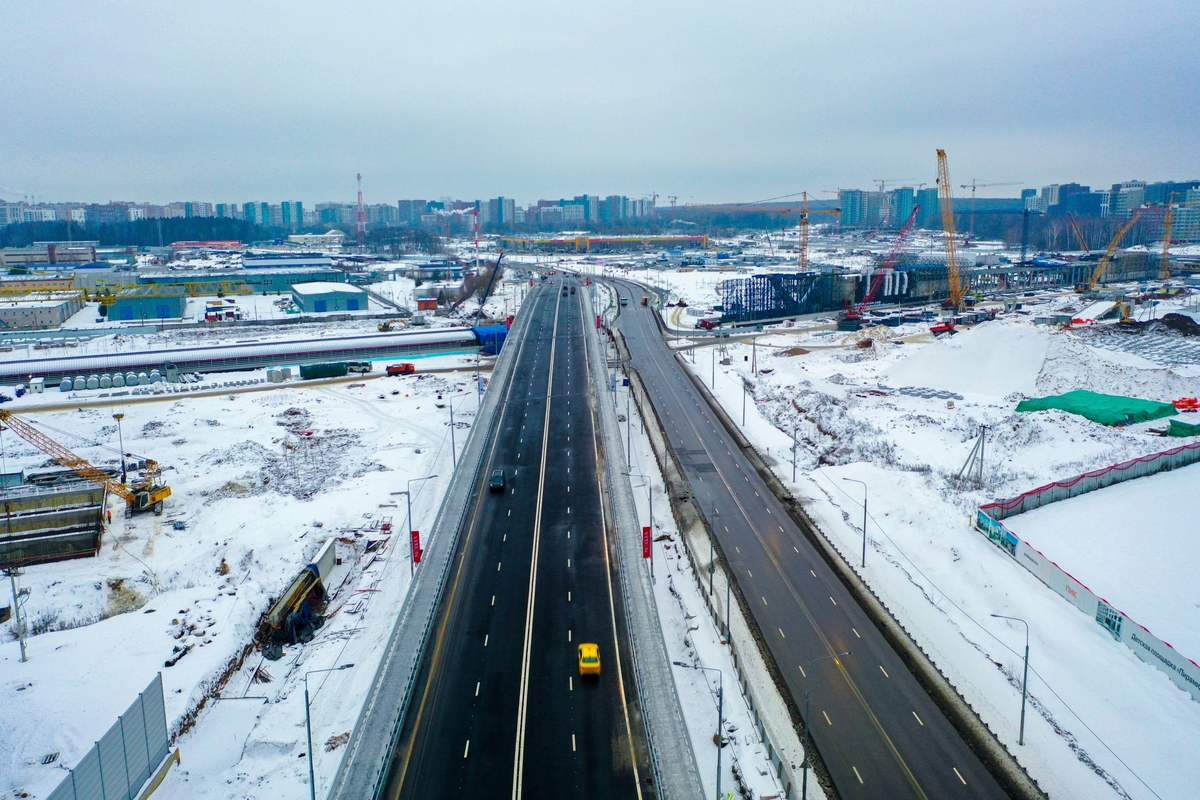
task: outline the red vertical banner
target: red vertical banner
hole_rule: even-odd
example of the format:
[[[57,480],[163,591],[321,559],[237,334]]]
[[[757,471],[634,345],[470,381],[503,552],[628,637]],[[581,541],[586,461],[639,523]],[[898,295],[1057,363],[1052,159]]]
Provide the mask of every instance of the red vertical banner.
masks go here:
[[[650,558],[652,545],[651,541],[651,528],[648,526],[643,526],[642,530],[643,538],[642,542],[643,558]]]
[[[597,315],[596,318],[596,326],[598,330],[601,329],[601,315]]]
[[[413,530],[411,533],[412,558],[413,564],[419,564],[421,560],[420,536],[419,531]]]

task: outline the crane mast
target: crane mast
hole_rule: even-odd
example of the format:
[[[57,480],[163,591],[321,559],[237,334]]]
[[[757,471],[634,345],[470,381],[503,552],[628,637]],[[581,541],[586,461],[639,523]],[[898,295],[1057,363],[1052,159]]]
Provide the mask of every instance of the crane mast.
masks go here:
[[[960,309],[963,295],[957,259],[954,223],[952,188],[949,176],[946,152],[942,149],[937,149],[938,175],[938,190],[944,231],[950,298],[951,305],[955,311]]]
[[[363,201],[363,196],[361,184],[361,172],[356,175],[358,188],[357,197],[356,220],[357,241],[360,253],[364,245],[367,219]]]
[[[1109,244],[1106,250],[1089,279],[1087,285],[1088,290],[1094,289],[1106,272],[1120,241],[1129,230],[1136,224],[1140,217],[1140,212],[1135,212],[1128,222],[1120,228]]]

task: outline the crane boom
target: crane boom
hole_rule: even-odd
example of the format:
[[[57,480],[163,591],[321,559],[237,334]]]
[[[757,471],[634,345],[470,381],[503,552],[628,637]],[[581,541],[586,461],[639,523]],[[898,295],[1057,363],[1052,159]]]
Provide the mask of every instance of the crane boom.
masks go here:
[[[70,468],[83,478],[106,489],[109,493],[119,496],[125,500],[130,510],[148,510],[152,508],[161,514],[161,501],[172,494],[169,486],[154,485],[154,477],[158,474],[157,462],[147,461],[148,476],[144,484],[130,488],[7,410],[0,409],[0,423],[6,423],[10,429],[26,441],[49,455],[61,465]]]
[[[1170,277],[1169,260],[1169,251],[1171,242],[1173,225],[1173,213],[1174,207],[1169,201],[1164,216],[1164,238],[1161,259],[1160,278],[1167,281]],[[1168,200],[1173,199],[1174,193]]]
[[[1090,253],[1090,247],[1079,226],[1072,213],[1068,212],[1068,217],[1072,228],[1081,246],[1085,253]]]
[[[1120,228],[1109,244],[1104,254],[1089,279],[1087,286],[1088,290],[1092,290],[1104,275],[1118,246],[1119,242],[1140,218],[1140,212],[1135,212],[1128,222]]]
[[[954,223],[952,188],[948,172],[947,156],[944,149],[937,149],[938,173],[938,189],[944,230],[950,298],[951,304],[956,311],[960,308],[963,296],[957,259]]]
[[[859,316],[873,300],[882,286],[887,272],[895,267],[902,246],[915,226],[916,219],[921,207],[918,203],[913,209],[908,218],[898,233],[886,258],[881,262],[880,269],[875,275],[863,300],[858,306],[857,311]]]

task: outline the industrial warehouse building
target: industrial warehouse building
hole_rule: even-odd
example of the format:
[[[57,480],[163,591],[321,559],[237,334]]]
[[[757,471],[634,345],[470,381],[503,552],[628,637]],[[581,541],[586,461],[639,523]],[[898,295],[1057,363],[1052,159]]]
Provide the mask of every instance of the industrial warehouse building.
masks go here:
[[[150,321],[182,318],[186,307],[187,295],[185,291],[174,294],[141,292],[136,289],[127,289],[117,294],[113,303],[108,308],[108,318],[112,320],[129,321]]]
[[[293,285],[300,283],[329,282],[345,282],[347,273],[329,266],[288,266],[273,268],[197,270],[176,270],[145,272],[138,275],[137,283],[147,285],[192,284],[201,286],[212,285],[214,294],[218,285],[246,283],[255,293],[280,293],[289,291]]]
[[[51,328],[62,325],[70,317],[84,308],[85,304],[81,297],[73,297],[64,299],[55,299],[32,301],[15,301],[0,305],[0,329],[25,330]]]
[[[319,282],[292,285],[293,302],[305,313],[317,313],[368,310],[368,296],[365,290],[348,284],[341,283]]]

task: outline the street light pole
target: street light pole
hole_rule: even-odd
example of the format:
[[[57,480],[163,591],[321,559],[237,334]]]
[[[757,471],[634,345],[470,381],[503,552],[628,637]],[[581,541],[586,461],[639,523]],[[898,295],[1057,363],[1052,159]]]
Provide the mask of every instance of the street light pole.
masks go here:
[[[716,793],[717,799],[721,800],[721,779],[722,775],[721,766],[722,735],[723,723],[723,672],[718,669],[691,665],[681,662],[672,662],[677,666],[707,672],[716,672],[719,678],[718,695],[718,725],[715,741],[717,748]]]
[[[794,424],[793,429],[793,445],[792,449],[793,461],[793,467],[792,480],[794,484],[796,480],[796,468],[797,456],[796,452],[797,448],[797,430],[798,426]]]
[[[310,800],[316,800],[314,767],[310,711],[309,707],[310,701],[308,682],[309,675],[344,670],[354,667],[354,663],[347,663],[337,667],[306,672],[304,676],[305,690],[304,696],[305,700],[305,715],[308,750],[308,759],[310,794]]]
[[[628,471],[625,475],[644,479],[647,485],[648,495],[649,520],[651,533],[650,546],[650,569],[652,584],[654,580],[653,534],[653,518],[652,495],[652,485],[650,477],[646,475],[630,473]]]
[[[746,410],[746,406],[747,384],[746,380],[743,375],[742,379],[743,387],[742,420],[741,425],[745,427]]]
[[[414,479],[409,479],[406,484],[407,488],[403,493],[406,497],[407,505],[407,526],[411,548],[413,528],[412,529],[411,500],[411,483],[429,480],[438,477],[437,474]],[[410,553],[410,577],[415,571],[415,560]]]
[[[865,482],[855,479],[843,477],[844,481],[854,482],[863,486],[864,490],[864,500],[863,505],[864,509],[863,524],[863,532],[862,555],[861,567],[865,568],[865,557],[867,538],[867,486]]]
[[[118,426],[119,439],[121,452],[121,462],[122,484],[127,483],[127,479],[125,461],[125,453],[123,445],[123,434],[121,422],[124,417],[124,413],[116,413],[112,415]]]
[[[1005,619],[1020,622],[1025,625],[1026,633],[1026,640],[1024,658],[1024,674],[1022,684],[1022,702],[1019,731],[1019,745],[1023,746],[1024,729],[1025,725],[1027,691],[1029,656],[1029,627],[1027,622],[1020,618],[1010,616],[995,614],[991,614],[992,617]]]
[[[806,685],[805,698],[805,708],[802,721],[803,731],[803,751],[801,800],[807,800],[807,776],[810,765],[809,752],[809,728],[808,723],[809,701],[809,689]],[[819,661],[852,655],[852,651],[846,651],[841,653],[816,658],[809,663],[808,670],[812,670],[813,666]],[[808,676],[805,671],[805,679]]]

